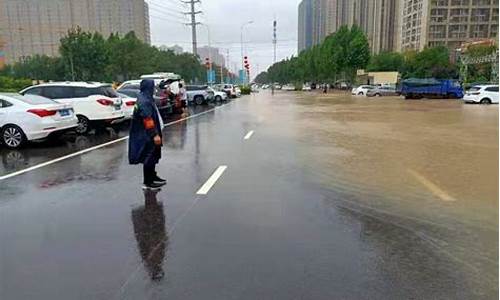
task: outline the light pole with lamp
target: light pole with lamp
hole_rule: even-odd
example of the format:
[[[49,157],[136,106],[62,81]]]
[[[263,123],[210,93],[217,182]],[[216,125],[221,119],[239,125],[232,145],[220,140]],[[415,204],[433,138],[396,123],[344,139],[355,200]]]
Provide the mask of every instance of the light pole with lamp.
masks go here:
[[[241,68],[242,66],[241,70],[244,70],[244,49],[243,34],[243,30],[246,25],[249,25],[254,23],[253,19],[252,21],[249,21],[242,24],[240,29],[241,37],[240,35],[241,41]]]
[[[210,81],[213,68],[212,55],[211,50],[212,52],[211,43],[211,36],[210,29],[209,25],[202,23],[200,24],[204,26],[205,26],[207,30],[208,38],[208,43],[209,61],[209,73],[210,78],[206,78],[208,79],[207,81],[210,86],[210,84],[212,82],[208,82]]]

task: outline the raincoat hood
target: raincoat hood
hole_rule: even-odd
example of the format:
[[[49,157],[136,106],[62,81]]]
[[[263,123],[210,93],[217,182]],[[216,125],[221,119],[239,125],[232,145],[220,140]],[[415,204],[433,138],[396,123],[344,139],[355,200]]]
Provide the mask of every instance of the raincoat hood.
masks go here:
[[[154,90],[155,85],[154,80],[146,79],[144,80],[142,80],[140,84],[140,89],[141,93],[151,99],[153,98]]]

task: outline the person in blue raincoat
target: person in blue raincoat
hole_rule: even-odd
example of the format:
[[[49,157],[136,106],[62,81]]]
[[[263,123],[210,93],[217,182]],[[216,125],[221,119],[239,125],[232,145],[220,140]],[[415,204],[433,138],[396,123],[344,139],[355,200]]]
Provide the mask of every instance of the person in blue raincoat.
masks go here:
[[[155,169],[161,157],[162,135],[163,122],[153,97],[155,86],[154,80],[142,80],[140,86],[140,94],[138,95],[132,118],[129,139],[129,163],[133,165],[139,164],[143,164],[143,170],[144,186],[147,188],[158,188],[166,184],[166,180],[159,177]]]

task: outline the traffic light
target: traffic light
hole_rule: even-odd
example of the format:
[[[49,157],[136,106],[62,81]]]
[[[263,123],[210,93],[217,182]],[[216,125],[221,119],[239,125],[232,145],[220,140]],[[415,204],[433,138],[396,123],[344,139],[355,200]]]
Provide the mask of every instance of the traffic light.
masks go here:
[[[250,67],[249,60],[248,62],[248,57],[246,56],[244,56],[244,68],[248,71]]]
[[[207,58],[205,60],[205,65],[207,69],[210,69],[210,60],[211,59]]]

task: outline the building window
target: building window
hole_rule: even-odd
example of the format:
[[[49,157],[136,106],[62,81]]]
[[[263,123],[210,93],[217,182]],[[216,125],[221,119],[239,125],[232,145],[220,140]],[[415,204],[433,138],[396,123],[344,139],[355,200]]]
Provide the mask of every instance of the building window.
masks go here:
[[[431,5],[434,6],[448,6],[448,0],[432,0]]]
[[[468,6],[469,4],[469,0],[451,0],[451,5],[454,6]]]
[[[429,28],[429,35],[430,39],[438,39],[445,38],[446,36],[446,26],[444,25],[431,25]]]
[[[444,45],[444,41],[430,41],[432,42],[428,42],[428,47],[434,47]]]
[[[472,5],[475,6],[486,6],[490,5],[490,0],[472,0]],[[493,0],[496,1],[498,0]]]
[[[430,21],[432,22],[441,23],[446,21],[447,19],[447,9],[433,9],[431,10],[431,14]]]
[[[498,25],[491,25],[490,32],[490,38],[494,38],[498,37]]]
[[[488,25],[484,24],[479,24],[481,25],[471,25],[470,37],[473,38],[484,38],[488,37]]]
[[[459,23],[468,22],[468,20],[469,10],[467,9],[457,8],[459,9],[451,9],[450,12],[450,22],[453,23]]]
[[[466,38],[467,36],[467,25],[450,25],[449,28],[448,37],[451,38]]]
[[[471,14],[471,22],[488,22],[490,17],[490,9],[488,8],[482,8],[478,9],[472,9]]]

